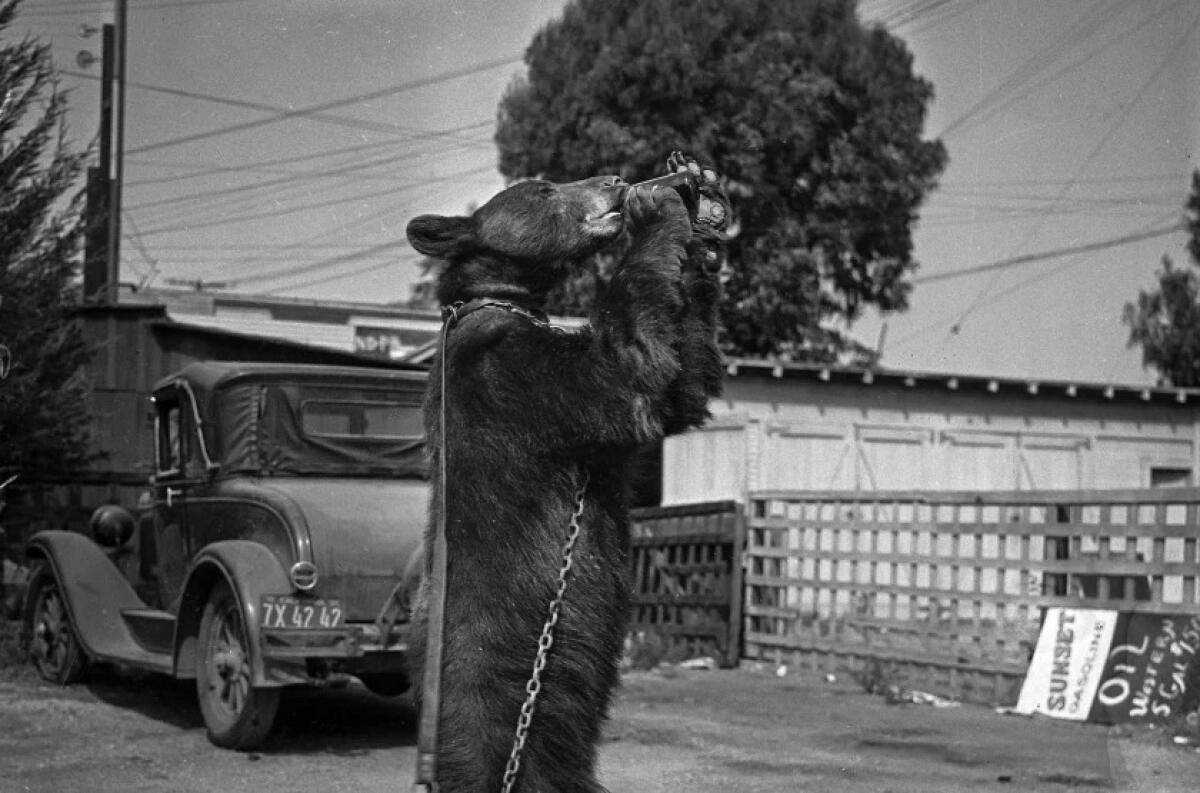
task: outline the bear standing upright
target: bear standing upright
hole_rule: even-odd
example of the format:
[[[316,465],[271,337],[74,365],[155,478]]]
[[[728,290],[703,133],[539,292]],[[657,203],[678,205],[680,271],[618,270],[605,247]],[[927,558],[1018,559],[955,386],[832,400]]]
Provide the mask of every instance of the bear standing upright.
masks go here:
[[[452,791],[500,791],[549,606],[557,594],[569,527],[579,526],[561,606],[514,789],[531,793],[603,790],[594,778],[596,747],[617,681],[629,603],[627,572],[631,462],[639,447],[705,421],[708,398],[719,392],[721,369],[714,338],[722,223],[694,222],[676,190],[631,188],[611,175],[562,185],[536,180],[511,185],[468,217],[420,216],[406,230],[415,250],[446,261],[436,286],[439,302],[455,308],[443,351],[431,373],[425,420],[434,473],[429,544],[443,505],[448,557],[437,765],[440,787]],[[568,265],[616,240],[627,229],[632,244],[600,297],[591,325],[570,333],[551,327],[541,311],[547,292],[568,274]],[[714,173],[673,154],[670,167],[696,173],[709,217],[724,218],[726,204]],[[424,586],[414,613],[416,641],[410,655],[418,665],[424,658],[430,587]]]

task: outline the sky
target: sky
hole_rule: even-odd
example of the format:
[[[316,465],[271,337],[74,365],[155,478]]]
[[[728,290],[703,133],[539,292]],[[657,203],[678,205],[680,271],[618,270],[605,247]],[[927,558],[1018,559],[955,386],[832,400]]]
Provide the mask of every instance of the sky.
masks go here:
[[[161,288],[201,282],[209,288],[312,299],[389,302],[406,298],[420,259],[403,238],[407,220],[421,213],[459,214],[503,188],[492,137],[497,106],[536,30],[562,14],[559,0],[129,0],[122,280]],[[1154,285],[1163,255],[1184,264],[1185,233],[1164,231],[1180,221],[1200,143],[1200,3],[1189,0],[861,0],[860,15],[904,40],[914,56],[914,70],[935,87],[924,135],[943,139],[950,157],[938,189],[926,199],[913,235],[918,269],[908,312],[865,316],[848,330],[863,343],[882,346],[885,368],[952,374],[1133,384],[1154,383],[1121,320],[1123,305]],[[78,53],[100,54],[99,35],[81,35],[113,18],[113,0],[26,0],[13,30],[48,41],[72,100],[68,124],[82,146],[93,140],[99,117],[99,67]]]

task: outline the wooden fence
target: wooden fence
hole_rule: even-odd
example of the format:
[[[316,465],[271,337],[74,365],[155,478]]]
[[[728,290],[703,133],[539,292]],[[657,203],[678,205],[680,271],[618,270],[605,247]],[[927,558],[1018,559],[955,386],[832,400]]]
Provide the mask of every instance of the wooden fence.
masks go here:
[[[635,509],[631,543],[631,571],[633,582],[633,605],[630,632],[644,641],[648,636],[664,643],[664,656],[677,659],[710,656],[723,666],[736,665],[739,655],[739,635],[741,627],[742,563],[739,551],[743,543],[745,522],[742,504],[730,500],[679,506]]]
[[[764,492],[751,494],[745,558],[744,653],[745,657],[903,680],[912,687],[974,701],[1014,703],[1038,633],[1045,606],[1093,607],[1148,613],[1200,614],[1200,488],[1186,490],[977,492]]]

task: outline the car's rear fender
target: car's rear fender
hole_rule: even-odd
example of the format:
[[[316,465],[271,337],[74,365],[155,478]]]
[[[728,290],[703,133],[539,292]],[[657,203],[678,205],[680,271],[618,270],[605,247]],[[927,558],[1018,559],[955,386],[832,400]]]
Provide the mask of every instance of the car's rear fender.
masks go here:
[[[146,605],[137,595],[131,585],[101,547],[85,535],[61,530],[47,530],[35,534],[28,542],[24,555],[32,563],[46,565],[55,577],[63,596],[70,620],[81,646],[88,656],[100,660],[123,662],[169,672],[169,663],[166,657],[149,652],[136,642],[122,616],[122,611],[128,609],[145,609]],[[28,595],[23,617],[29,621],[32,601]]]
[[[195,676],[197,641],[201,617],[213,586],[221,580],[227,582],[239,604],[247,634],[246,639],[251,652],[252,684],[256,686],[279,686],[281,682],[268,678],[262,656],[261,610],[262,594],[292,594],[293,588],[283,566],[272,552],[260,544],[242,540],[228,540],[214,543],[206,547],[194,558],[180,600],[175,638],[175,668],[177,677],[190,678]]]

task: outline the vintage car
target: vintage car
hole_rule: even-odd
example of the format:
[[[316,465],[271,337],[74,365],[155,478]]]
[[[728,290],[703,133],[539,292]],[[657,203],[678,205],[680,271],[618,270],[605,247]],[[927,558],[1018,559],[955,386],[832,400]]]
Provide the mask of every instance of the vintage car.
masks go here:
[[[364,368],[280,364],[208,362],[192,364],[156,385],[152,398],[155,427],[155,472],[135,512],[110,504],[92,515],[92,535],[48,530],[32,536],[26,551],[33,568],[23,610],[31,660],[42,677],[64,685],[78,679],[90,661],[109,662],[195,680],[199,705],[212,743],[242,750],[259,744],[271,729],[283,686],[347,682],[351,674],[380,694],[404,692],[409,606],[419,584],[421,549],[428,499],[421,415],[424,373]]]

